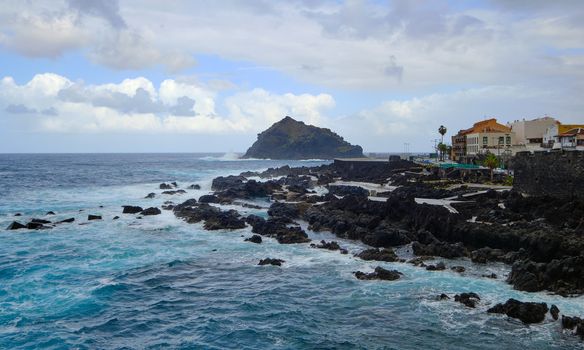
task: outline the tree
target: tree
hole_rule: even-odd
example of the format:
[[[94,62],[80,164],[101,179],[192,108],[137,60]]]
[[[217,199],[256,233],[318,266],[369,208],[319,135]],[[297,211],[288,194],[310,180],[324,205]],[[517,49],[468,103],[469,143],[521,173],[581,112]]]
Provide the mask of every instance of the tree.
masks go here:
[[[447,130],[447,128],[445,126],[441,125],[438,130],[438,131],[441,135],[441,142],[443,145],[444,141],[444,135],[446,134]]]
[[[494,175],[494,169],[498,167],[499,163],[499,160],[495,154],[489,152],[489,153],[486,154],[486,157],[483,162],[483,165],[489,168],[490,169],[491,181],[493,181]]]
[[[438,145],[438,149],[440,152],[440,161],[444,161],[446,152],[448,151],[448,146],[446,144],[442,143],[441,143],[439,144]]]

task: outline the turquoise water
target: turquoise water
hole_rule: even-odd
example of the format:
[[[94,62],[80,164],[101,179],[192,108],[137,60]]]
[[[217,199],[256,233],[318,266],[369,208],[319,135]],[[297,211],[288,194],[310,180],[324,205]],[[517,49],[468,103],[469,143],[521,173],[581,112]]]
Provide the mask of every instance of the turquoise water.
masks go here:
[[[487,307],[510,298],[556,303],[563,313],[584,316],[584,300],[580,298],[567,299],[542,293],[525,293],[512,290],[502,279],[509,269],[502,265],[476,266],[465,260],[446,261],[447,265],[465,265],[468,271],[462,275],[451,272],[431,272],[402,263],[378,264],[404,272],[404,278],[395,282],[357,281],[351,273],[356,270],[369,271],[378,265],[334,252],[312,249],[305,245],[280,245],[267,237],[262,245],[244,242],[242,236],[250,236],[250,230],[210,232],[178,220],[169,212],[139,220],[133,215],[121,215],[121,205],[159,206],[166,200],[183,201],[209,192],[212,177],[282,165],[316,165],[322,162],[236,161],[216,155],[186,154],[152,154],[148,155],[0,155],[0,349],[226,349],[559,349],[584,348],[576,337],[561,332],[559,323],[548,319],[543,324],[528,326],[502,316],[486,314]],[[57,213],[51,220],[75,217],[77,222],[42,231],[5,231],[16,212],[22,213],[21,223],[32,217],[44,218],[48,209]],[[176,181],[183,187],[197,182],[203,189],[178,197],[142,198],[149,192],[159,193],[158,183]],[[435,301],[435,295],[476,291],[483,299],[476,310],[451,301]],[[282,267],[256,266],[259,260],[268,256],[286,260]],[[364,248],[358,242],[340,241],[352,254]],[[105,220],[86,223],[87,214],[101,214]],[[312,239],[332,239],[330,234],[308,232]],[[502,277],[497,280],[480,278],[491,271]],[[265,215],[265,211],[237,208],[245,212]],[[407,257],[409,253],[403,248],[398,254]],[[122,216],[120,220],[110,220],[116,215]]]

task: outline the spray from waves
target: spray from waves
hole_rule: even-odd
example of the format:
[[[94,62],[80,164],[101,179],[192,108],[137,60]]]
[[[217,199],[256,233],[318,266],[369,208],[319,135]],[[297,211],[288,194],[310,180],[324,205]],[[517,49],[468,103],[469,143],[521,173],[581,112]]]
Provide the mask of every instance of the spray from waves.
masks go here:
[[[228,152],[220,156],[207,156],[200,158],[200,160],[211,161],[258,161],[269,160],[269,159],[241,158],[241,154],[233,152]]]

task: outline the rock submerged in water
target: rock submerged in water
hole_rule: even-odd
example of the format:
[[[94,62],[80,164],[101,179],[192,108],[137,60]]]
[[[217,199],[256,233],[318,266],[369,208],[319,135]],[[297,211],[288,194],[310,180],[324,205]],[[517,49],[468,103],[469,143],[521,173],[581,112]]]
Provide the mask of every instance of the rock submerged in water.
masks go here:
[[[341,248],[337,242],[335,241],[327,242],[323,240],[321,240],[319,244],[313,244],[309,245],[313,248],[316,248],[329,250],[333,251],[337,250],[340,250]]]
[[[171,195],[184,194],[188,193],[184,190],[181,189],[177,190],[171,190],[163,191],[162,194]]]
[[[558,320],[560,311],[558,307],[556,305],[552,304],[550,308],[550,314],[551,314],[553,319],[556,320]]]
[[[75,221],[75,218],[70,218],[66,219],[56,222],[57,224],[62,223],[71,223]]]
[[[388,248],[382,249],[374,248],[370,248],[372,249],[367,249],[363,251],[356,255],[356,257],[360,258],[367,261],[372,261],[370,260],[379,261],[394,262],[399,260],[397,256],[393,250]]]
[[[579,336],[580,338],[584,340],[584,320],[578,317],[573,317],[562,315],[561,321],[563,330],[564,329],[572,330],[575,330],[575,334]]]
[[[201,188],[201,186],[197,184],[191,184],[191,185],[187,187],[187,189],[198,190],[202,189]]]
[[[217,196],[208,194],[209,195],[204,195],[200,196],[198,201],[201,203],[219,203],[220,201],[218,197]]]
[[[496,313],[505,314],[509,317],[515,318],[521,320],[524,324],[538,323],[542,322],[545,318],[546,313],[549,311],[546,303],[527,302],[523,302],[513,299],[509,299],[505,304],[498,304],[487,310],[488,313]]]
[[[253,235],[249,238],[247,238],[243,241],[255,243],[257,244],[261,244],[262,243],[262,239],[261,236],[257,235]]]
[[[431,271],[442,271],[446,269],[444,262],[439,262],[435,265],[430,265],[426,266],[426,270]]]
[[[452,265],[451,270],[458,273],[462,273],[466,271],[465,267],[461,266],[453,266]]]
[[[144,210],[142,207],[138,206],[132,206],[126,205],[121,207],[123,207],[123,214],[135,214],[140,212]]]
[[[145,209],[140,212],[141,215],[148,216],[157,215],[161,214],[161,210],[159,208],[155,207],[152,207]]]
[[[265,258],[267,259],[261,259],[258,265],[263,266],[261,265],[266,265],[281,266],[285,261],[281,259]]]
[[[88,221],[95,220],[101,220],[102,218],[102,216],[98,215],[90,215],[92,214],[88,215]]]
[[[279,243],[284,244],[306,243],[311,242],[307,234],[299,227],[295,226],[289,227],[289,220],[281,218],[270,218],[267,220],[256,215],[251,215],[246,218],[246,222],[252,226],[252,232],[264,236],[276,238]]]
[[[391,281],[399,279],[403,274],[396,270],[388,270],[378,266],[375,268],[374,272],[369,273],[365,273],[360,271],[354,273],[355,277],[360,280],[386,280]]]
[[[7,228],[7,230],[13,230],[24,229],[28,227],[16,221],[13,221]]]
[[[145,196],[145,199],[150,199],[155,198],[156,194],[152,192]]]
[[[189,223],[196,223],[204,221],[204,227],[206,230],[235,229],[240,229],[246,226],[245,220],[240,216],[238,212],[234,210],[224,211],[214,206],[212,206],[206,203],[199,203],[194,199],[190,199],[180,204],[175,206],[173,210],[176,216],[185,220]]]
[[[454,299],[455,301],[463,304],[468,307],[473,308],[475,308],[477,303],[481,300],[480,299],[479,295],[473,292],[468,292],[470,293],[463,293],[455,295]]]

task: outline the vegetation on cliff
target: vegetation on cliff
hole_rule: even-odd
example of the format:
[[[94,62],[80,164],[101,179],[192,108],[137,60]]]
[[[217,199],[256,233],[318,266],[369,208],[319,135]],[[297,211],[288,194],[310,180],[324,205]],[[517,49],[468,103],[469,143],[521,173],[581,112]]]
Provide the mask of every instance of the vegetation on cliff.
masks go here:
[[[364,157],[362,148],[357,145],[352,145],[343,139],[342,137],[328,129],[316,127],[297,121],[287,115],[286,117],[258,135],[258,139],[247,151],[243,158],[284,159],[330,159],[342,157],[350,158],[357,157]]]

